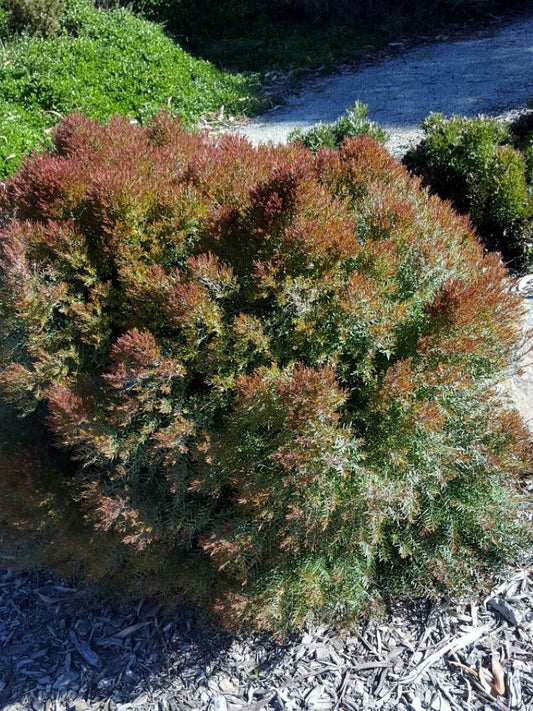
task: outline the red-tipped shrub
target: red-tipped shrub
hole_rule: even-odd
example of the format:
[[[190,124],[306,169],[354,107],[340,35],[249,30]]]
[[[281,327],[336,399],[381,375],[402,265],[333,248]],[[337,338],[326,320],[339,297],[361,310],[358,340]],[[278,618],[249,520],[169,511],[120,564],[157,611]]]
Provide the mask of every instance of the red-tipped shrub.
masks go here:
[[[68,555],[89,560],[91,570],[144,578],[150,589],[171,585],[224,613],[228,625],[248,620],[270,627],[301,623],[313,615],[329,619],[355,615],[385,582],[393,589],[425,591],[459,583],[509,555],[517,541],[514,484],[525,463],[525,438],[519,421],[492,387],[515,347],[521,304],[509,291],[504,268],[495,256],[485,254],[466,221],[426,191],[369,136],[350,140],[337,151],[321,150],[314,156],[302,146],[254,148],[240,138],[192,135],[164,114],[144,129],[117,117],[104,127],[79,116],[69,117],[55,132],[56,151],[28,160],[8,185],[4,205],[16,215],[1,236],[3,363],[1,381],[4,397],[23,412],[46,409],[46,427],[55,445],[73,462],[66,471],[54,467],[46,480],[83,519]],[[53,519],[62,541],[67,540],[72,515]],[[29,509],[41,506],[38,489],[28,499]],[[33,487],[31,478],[21,472],[20,488]],[[12,488],[13,470],[0,485]],[[101,565],[92,565],[97,550]]]

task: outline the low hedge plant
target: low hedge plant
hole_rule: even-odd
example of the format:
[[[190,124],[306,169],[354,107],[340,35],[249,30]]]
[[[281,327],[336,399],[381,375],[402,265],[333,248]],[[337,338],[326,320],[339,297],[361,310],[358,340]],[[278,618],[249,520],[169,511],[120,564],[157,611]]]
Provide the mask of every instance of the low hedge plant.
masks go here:
[[[368,135],[373,137],[381,143],[385,143],[387,135],[380,125],[368,119],[368,106],[358,101],[334,122],[320,122],[307,129],[296,129],[289,134],[289,142],[299,142],[315,153],[321,148],[338,148],[346,138],[362,135]]]
[[[431,114],[422,124],[425,135],[422,141],[405,156],[404,161],[410,170],[421,176],[430,189],[445,199],[450,199],[456,209],[465,214],[469,214],[478,233],[487,247],[501,252],[504,258],[518,268],[531,268],[530,256],[533,243],[533,202],[527,143],[522,144],[523,151],[518,149],[518,144],[508,126],[488,117],[465,118],[457,116],[448,119],[441,114]]]

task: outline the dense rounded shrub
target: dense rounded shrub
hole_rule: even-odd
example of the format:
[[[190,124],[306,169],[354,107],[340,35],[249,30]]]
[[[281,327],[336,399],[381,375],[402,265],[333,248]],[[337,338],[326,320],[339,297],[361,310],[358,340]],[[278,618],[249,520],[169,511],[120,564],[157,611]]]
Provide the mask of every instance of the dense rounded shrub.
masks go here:
[[[164,114],[142,129],[119,117],[104,126],[75,114],[55,129],[53,151],[28,160],[8,185],[4,205],[16,215],[1,235],[2,390],[7,401],[46,426],[49,456],[11,447],[0,465],[4,528],[34,533],[45,561],[82,560],[91,575],[113,575],[149,589],[174,588],[220,612],[226,623],[278,628],[314,619],[351,619],[382,591],[434,591],[467,583],[516,553],[521,538],[514,487],[525,466],[525,435],[518,417],[493,387],[513,351],[519,328],[521,301],[509,291],[504,267],[496,256],[485,254],[465,219],[427,192],[373,139],[365,135],[314,155],[301,145],[254,147],[239,137],[193,135]]]
[[[457,116],[448,119],[441,114],[431,114],[422,124],[425,134],[424,139],[406,155],[404,161],[411,170],[420,175],[431,189],[443,198],[451,200],[458,211],[469,214],[480,236],[489,248],[500,250],[506,259],[515,261],[528,251],[532,236],[532,224],[533,206],[526,160],[523,154],[512,146],[513,140],[507,127],[493,119],[482,116],[470,119]]]

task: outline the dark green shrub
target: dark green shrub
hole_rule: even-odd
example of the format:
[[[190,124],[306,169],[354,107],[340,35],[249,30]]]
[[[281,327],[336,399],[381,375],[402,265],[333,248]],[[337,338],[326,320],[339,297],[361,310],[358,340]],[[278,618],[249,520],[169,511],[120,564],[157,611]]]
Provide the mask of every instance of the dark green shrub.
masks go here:
[[[378,124],[368,119],[368,107],[360,102],[356,102],[342,117],[331,123],[320,123],[309,129],[297,129],[290,134],[289,141],[294,142],[300,142],[314,153],[320,148],[338,148],[345,138],[366,135],[372,136],[382,144],[386,141],[386,133]]]
[[[469,214],[478,233],[488,247],[501,251],[506,259],[515,260],[523,254],[531,240],[531,227],[532,203],[524,155],[512,147],[512,139],[508,129],[497,121],[483,116],[469,119],[456,116],[449,119],[440,114],[431,114],[422,125],[426,136],[421,143],[409,152],[403,160],[409,169],[423,177],[424,182],[442,198],[449,199],[460,212]]]
[[[494,387],[507,363],[520,329],[521,300],[510,292],[503,266],[495,255],[486,255],[464,219],[426,192],[372,137],[362,136],[314,155],[301,145],[253,147],[238,137],[192,135],[164,114],[143,129],[117,117],[104,127],[78,115],[66,119],[54,132],[55,151],[28,160],[8,185],[3,207],[17,212],[0,239],[1,388],[7,401],[45,425],[57,448],[51,461],[10,448],[0,463],[3,528],[35,535],[44,561],[83,560],[89,573],[160,589],[170,586],[219,611],[226,624],[250,623],[277,629],[314,619],[351,619],[382,590],[432,592],[478,580],[491,566],[514,555],[521,539],[514,485],[525,464],[525,435],[519,420]],[[70,464],[57,466],[61,452]]]
[[[40,34],[46,37],[53,37],[60,33],[63,9],[63,0],[1,0],[0,5],[5,12],[8,30],[15,33],[26,32],[33,34]]]
[[[510,133],[513,139],[513,145],[522,152],[526,161],[528,183],[533,186],[533,108],[522,113],[519,117],[510,123],[509,128]]]

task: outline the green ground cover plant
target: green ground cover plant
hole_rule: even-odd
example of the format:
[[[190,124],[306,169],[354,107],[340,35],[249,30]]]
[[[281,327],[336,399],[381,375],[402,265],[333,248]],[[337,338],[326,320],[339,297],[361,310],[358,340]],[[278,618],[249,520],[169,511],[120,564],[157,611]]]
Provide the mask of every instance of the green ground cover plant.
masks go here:
[[[254,147],[240,137],[193,134],[165,113],[143,128],[120,116],[105,125],[74,114],[53,131],[53,150],[27,160],[2,194],[4,214],[15,214],[0,235],[1,387],[4,399],[35,428],[34,445],[15,431],[0,456],[1,532],[20,566],[25,560],[66,570],[78,560],[85,575],[152,592],[176,590],[219,614],[226,625],[250,624],[279,631],[310,620],[349,621],[387,593],[433,594],[482,583],[491,569],[518,555],[527,533],[520,524],[518,487],[528,464],[527,433],[496,385],[516,346],[523,302],[509,290],[506,272],[497,255],[486,253],[465,219],[424,189],[371,135],[347,139],[338,150],[320,149],[315,155],[301,144]]]
[[[58,18],[59,27],[52,37],[37,31],[12,35],[8,22],[0,52],[0,168],[3,176],[13,173],[25,154],[48,141],[49,129],[63,116],[76,111],[105,121],[118,112],[142,123],[163,107],[180,116],[185,123],[193,126],[201,117],[218,113],[223,106],[227,114],[239,115],[253,111],[257,101],[257,85],[254,78],[225,73],[205,61],[195,59],[185,52],[156,25],[121,9],[106,11],[99,10],[86,0],[65,0]]]
[[[528,133],[522,139],[523,153],[518,147],[519,139],[514,137],[510,127],[488,117],[465,118],[457,116],[447,118],[440,114],[431,114],[422,124],[425,134],[424,139],[404,157],[404,161],[410,170],[423,177],[425,183],[442,198],[451,200],[459,212],[469,214],[478,233],[488,248],[500,250],[507,261],[526,268],[533,265],[533,207],[531,170],[528,166]]]

